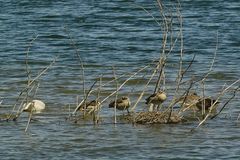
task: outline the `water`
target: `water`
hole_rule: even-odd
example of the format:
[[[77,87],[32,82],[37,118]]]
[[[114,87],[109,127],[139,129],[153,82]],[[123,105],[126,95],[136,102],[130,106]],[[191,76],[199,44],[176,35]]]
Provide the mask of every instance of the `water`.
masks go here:
[[[75,159],[211,159],[240,159],[240,145],[239,122],[236,121],[239,114],[239,94],[228,105],[221,115],[194,132],[189,131],[196,126],[197,122],[187,123],[175,125],[133,126],[129,124],[119,124],[115,126],[111,124],[113,111],[108,110],[106,102],[101,113],[104,117],[101,125],[95,126],[90,123],[84,125],[74,124],[64,120],[68,113],[68,103],[73,111],[77,95],[82,99],[82,78],[79,63],[73,46],[68,34],[72,36],[84,63],[86,88],[90,87],[101,75],[104,83],[113,79],[113,66],[118,77],[127,72],[132,72],[146,65],[159,56],[161,47],[162,35],[161,29],[149,15],[135,4],[142,6],[160,20],[160,15],[155,3],[144,0],[139,0],[131,3],[123,0],[111,1],[79,1],[75,0],[66,2],[62,1],[20,1],[14,2],[7,0],[0,3],[0,29],[1,33],[0,42],[0,98],[4,100],[0,108],[1,113],[9,112],[14,104],[17,97],[26,84],[27,79],[25,62],[27,50],[31,41],[36,38],[30,49],[28,59],[32,77],[36,76],[44,68],[49,65],[55,56],[59,56],[56,63],[39,79],[40,86],[35,97],[45,101],[47,105],[47,111],[36,116],[36,120],[31,123],[27,135],[24,131],[27,121],[27,115],[23,113],[17,122],[1,122],[1,136],[0,159],[64,159],[68,158]],[[185,61],[190,61],[195,52],[196,58],[188,76],[192,74],[200,76],[207,72],[213,57],[217,44],[217,54],[213,70],[206,83],[206,94],[215,96],[225,83],[228,85],[238,79],[240,74],[239,67],[240,58],[239,51],[240,3],[236,1],[193,1],[181,0],[182,7]],[[150,74],[150,69],[136,77],[123,88],[121,89],[119,94],[130,94],[131,99],[136,102],[137,94],[141,91],[149,76],[142,77],[146,73]],[[168,61],[166,76],[166,88],[170,93],[174,89],[173,85],[176,74],[178,60],[179,46],[179,41]],[[114,83],[105,86],[101,93],[101,98],[110,94],[115,88]],[[155,82],[151,82],[146,93],[151,93]],[[142,111],[145,106],[142,100],[137,109]],[[126,76],[118,81],[122,82],[128,77]],[[202,89],[198,85],[195,89]],[[96,92],[92,97],[96,96]]]

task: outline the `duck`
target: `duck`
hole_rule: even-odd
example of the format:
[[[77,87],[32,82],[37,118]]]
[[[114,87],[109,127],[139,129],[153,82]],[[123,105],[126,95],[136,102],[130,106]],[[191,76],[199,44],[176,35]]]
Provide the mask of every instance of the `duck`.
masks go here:
[[[185,110],[190,108],[194,110],[196,110],[196,103],[199,101],[200,97],[201,96],[198,96],[196,92],[189,92],[188,95],[183,96],[178,99],[178,103],[182,104],[183,108],[183,111],[185,111]]]
[[[188,109],[192,109],[194,111],[200,111],[205,108],[205,110],[209,110],[211,106],[215,103],[214,107],[215,106],[221,102],[216,101],[216,100],[209,97],[203,98],[199,97],[196,92],[191,92],[186,96],[182,96],[184,97],[179,98],[178,103],[183,103],[183,111],[187,110]],[[203,104],[205,104],[204,108],[203,105]]]
[[[200,110],[204,110],[202,109],[206,110],[209,110],[212,105],[214,110],[215,107],[216,109],[216,107],[220,102],[215,99],[212,99],[208,97],[208,98],[199,99],[197,103],[196,102],[196,107]]]
[[[44,110],[46,105],[45,104],[43,101],[39,100],[33,100],[29,102],[26,104],[25,102],[23,105],[23,112],[36,113],[40,113]]]
[[[122,97],[116,100],[117,101],[113,100],[111,101],[109,105],[109,108],[114,108],[115,106],[115,101],[116,103],[116,109],[120,110],[124,111],[122,110],[127,110],[128,113],[130,113],[128,109],[130,106],[131,105],[130,98],[126,96],[122,96]]]
[[[100,103],[101,105],[100,101],[96,100],[91,100],[93,101],[87,101],[86,104],[86,110],[87,114],[89,114],[93,113],[98,112],[100,108]],[[78,110],[83,111],[84,111],[84,102],[79,108]]]
[[[155,111],[154,110],[156,105],[162,105],[162,104],[167,98],[167,96],[165,92],[160,90],[159,92],[158,90],[158,92],[151,95],[146,99],[146,104],[149,105],[150,105],[149,108],[149,112]]]

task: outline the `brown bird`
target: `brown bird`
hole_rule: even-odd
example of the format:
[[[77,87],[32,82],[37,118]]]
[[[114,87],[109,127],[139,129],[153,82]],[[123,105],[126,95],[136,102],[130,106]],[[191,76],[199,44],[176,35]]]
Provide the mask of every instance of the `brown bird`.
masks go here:
[[[196,102],[196,106],[199,110],[206,109],[204,110],[209,110],[212,105],[214,104],[213,108],[214,107],[215,108],[220,102],[217,101],[217,100],[209,98],[205,98],[203,99],[199,99],[197,103]]]
[[[151,112],[155,109],[151,107],[153,106],[152,105],[156,106],[157,105],[162,105],[162,104],[167,98],[166,93],[163,91],[158,91],[158,92],[151,95],[146,99],[146,104],[149,105],[150,103],[149,111]]]
[[[204,99],[199,96],[194,92],[191,92],[193,93],[190,93],[186,96],[184,96],[180,98],[179,99],[178,103],[183,103],[183,107],[184,107],[183,111],[184,111],[191,108],[192,109],[196,111],[199,110],[203,110],[201,109],[205,108],[205,110],[207,110],[215,103],[214,107],[215,106],[221,102],[216,102],[216,100],[212,99],[208,97],[209,98],[204,98]],[[205,107],[203,107],[203,105],[205,102]]]
[[[94,100],[86,102],[86,110],[87,114],[91,114],[91,113],[99,111],[100,107],[100,102],[96,100]],[[78,110],[83,111],[84,111],[84,108],[85,104],[83,103],[79,108]]]
[[[129,112],[128,108],[129,108],[131,104],[130,99],[130,98],[126,96],[122,96],[122,97],[116,100],[111,101],[109,105],[109,108],[114,108],[115,106],[115,101],[116,103],[116,109],[121,110],[127,110],[128,114]]]
[[[196,103],[199,101],[200,97],[201,96],[199,96],[194,92],[190,92],[186,97],[186,95],[180,98],[179,97],[178,103],[181,103],[179,104],[183,103],[183,107],[185,108],[184,110],[188,109],[192,107],[196,107]]]

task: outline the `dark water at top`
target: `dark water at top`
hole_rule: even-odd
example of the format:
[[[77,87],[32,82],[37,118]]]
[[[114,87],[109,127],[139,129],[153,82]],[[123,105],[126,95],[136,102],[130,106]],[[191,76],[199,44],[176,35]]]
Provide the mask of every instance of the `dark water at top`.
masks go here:
[[[162,45],[162,30],[151,17],[139,5],[143,7],[161,21],[158,7],[156,2],[144,0],[130,1],[119,0],[113,1],[93,1],[74,0],[68,1],[31,1],[27,0],[17,1],[0,1],[0,100],[4,99],[0,109],[1,113],[10,111],[21,90],[25,87],[27,78],[25,61],[30,42],[37,36],[30,49],[28,59],[31,76],[35,77],[44,68],[49,65],[55,56],[59,56],[56,63],[39,79],[40,84],[36,97],[45,101],[47,105],[47,111],[36,117],[37,121],[31,123],[28,134],[24,133],[28,115],[23,115],[18,122],[1,122],[0,136],[1,134],[0,159],[68,159],[175,159],[240,159],[240,132],[237,120],[239,113],[239,95],[234,99],[217,119],[210,121],[195,132],[191,133],[189,131],[196,126],[198,122],[175,125],[133,126],[126,124],[119,124],[115,126],[111,124],[105,124],[98,126],[73,124],[65,121],[64,117],[68,114],[68,104],[76,104],[76,97],[82,98],[82,80],[81,71],[75,49],[69,37],[70,34],[79,51],[84,64],[86,88],[90,87],[101,75],[104,83],[113,79],[113,65],[117,76],[134,71],[150,63],[159,56]],[[189,62],[196,52],[196,58],[189,74],[200,76],[207,72],[214,55],[215,49],[217,44],[217,54],[213,70],[206,83],[206,95],[216,95],[221,90],[224,84],[229,84],[239,79],[240,71],[240,39],[239,35],[240,23],[240,2],[236,0],[226,1],[198,0],[192,1],[184,0],[180,2],[182,6],[184,45],[184,61]],[[172,92],[174,88],[173,84],[176,77],[180,47],[179,40],[168,60],[166,74],[166,90]],[[129,94],[133,101],[143,88],[149,76],[143,77],[144,73],[150,75],[150,69],[131,80],[118,94]],[[115,88],[115,82],[102,88],[101,99],[110,94]],[[103,107],[102,114],[110,123],[113,110],[109,111],[107,107]],[[151,93],[154,86],[153,81],[148,88],[146,93]],[[142,100],[137,109],[143,111],[144,105]],[[118,81],[122,82],[128,77],[126,76]],[[174,8],[175,3],[171,3],[169,7]],[[75,105],[71,105],[72,111]]]

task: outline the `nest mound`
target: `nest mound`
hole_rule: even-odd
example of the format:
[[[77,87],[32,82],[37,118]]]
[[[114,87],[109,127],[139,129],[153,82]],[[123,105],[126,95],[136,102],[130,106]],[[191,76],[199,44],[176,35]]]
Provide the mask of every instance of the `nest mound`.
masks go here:
[[[124,118],[130,122],[134,123],[143,124],[164,124],[179,123],[183,121],[181,117],[176,113],[172,112],[170,117],[170,113],[168,111],[167,113],[163,112],[140,112],[133,115],[128,115]]]

